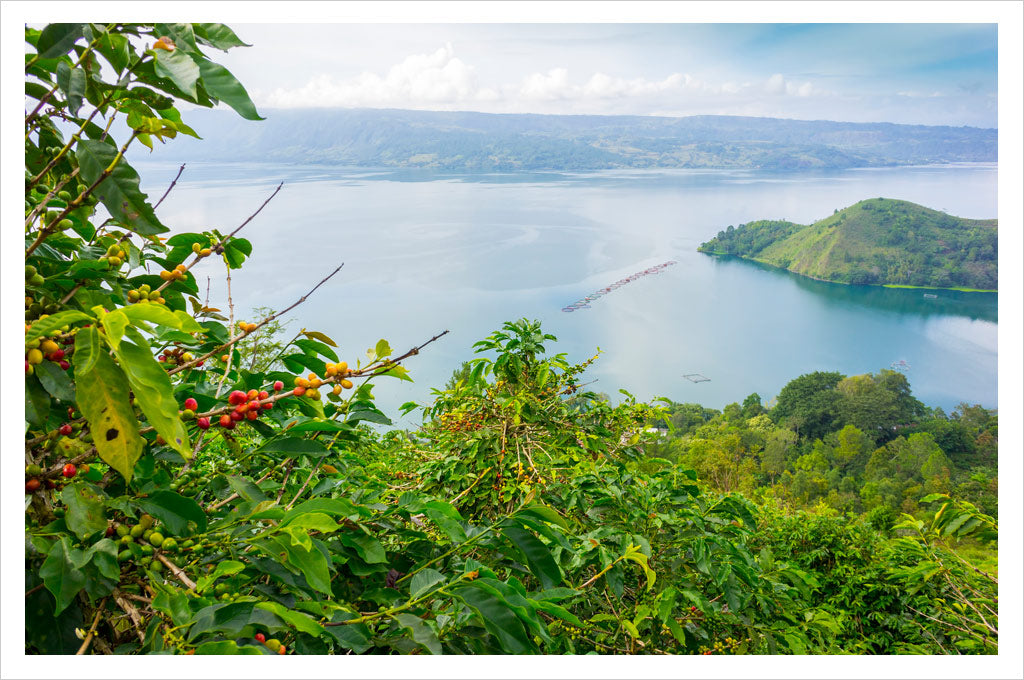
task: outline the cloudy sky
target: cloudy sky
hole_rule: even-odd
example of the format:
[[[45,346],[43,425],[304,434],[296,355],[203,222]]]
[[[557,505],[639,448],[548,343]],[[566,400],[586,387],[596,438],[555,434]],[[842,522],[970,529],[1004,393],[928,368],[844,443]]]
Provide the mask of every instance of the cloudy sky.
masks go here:
[[[997,24],[683,24],[679,23],[525,24],[263,24],[230,23],[250,46],[217,58],[237,75],[260,107],[373,107],[537,113],[674,115],[717,114],[997,127]]]

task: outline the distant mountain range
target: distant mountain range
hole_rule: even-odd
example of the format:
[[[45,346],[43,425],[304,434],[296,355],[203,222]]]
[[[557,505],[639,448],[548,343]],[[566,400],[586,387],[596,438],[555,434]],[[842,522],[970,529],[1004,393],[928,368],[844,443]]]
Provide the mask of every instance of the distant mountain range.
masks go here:
[[[865,200],[809,225],[802,225],[786,221],[761,220],[728,228],[698,248],[709,254],[738,256],[814,278],[840,283],[970,289],[992,291],[997,289],[998,231],[997,219],[975,220],[956,217],[906,201],[879,198]]]
[[[995,162],[997,158],[997,129],[795,120],[730,116],[696,116],[684,117],[500,114],[374,109],[285,109],[263,111],[266,121],[245,122],[229,111],[196,110],[184,112],[184,120],[204,138],[203,142],[181,137],[158,152],[161,159],[207,161],[253,161],[330,164],[363,167],[426,168],[457,172],[583,171],[623,168],[742,168],[784,171],[966,162]]]

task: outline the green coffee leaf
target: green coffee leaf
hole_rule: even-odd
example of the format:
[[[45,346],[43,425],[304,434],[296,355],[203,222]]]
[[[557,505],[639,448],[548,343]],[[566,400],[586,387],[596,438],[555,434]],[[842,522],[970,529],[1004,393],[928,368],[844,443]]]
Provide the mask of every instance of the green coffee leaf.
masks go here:
[[[45,427],[49,414],[51,401],[48,394],[41,385],[37,377],[34,374],[25,378],[25,417],[27,422],[36,427]]]
[[[246,120],[263,120],[264,118],[259,115],[245,88],[225,67],[205,59],[200,59],[198,63],[204,87],[209,95],[227,104]]]
[[[134,342],[122,341],[114,351],[131,385],[136,401],[150,423],[168,444],[187,460],[191,458],[192,453],[187,431],[180,417],[178,403],[174,396],[172,383],[164,367],[156,360],[144,338],[133,328],[129,328],[126,333]]]
[[[517,527],[507,527],[500,530],[503,535],[511,541],[524,556],[531,572],[540,580],[542,587],[546,589],[554,587],[563,581],[561,571],[551,554],[550,550],[541,541],[528,531]]]
[[[455,589],[453,593],[478,614],[486,629],[497,641],[501,648],[509,654],[536,653],[536,647],[526,631],[522,622],[509,606],[494,590],[478,581],[474,581]]]
[[[44,336],[48,336],[51,332],[59,330],[63,326],[72,324],[78,321],[92,321],[93,317],[80,311],[72,310],[65,310],[35,321],[31,325],[25,336],[25,341],[30,342]]]
[[[37,51],[39,59],[51,59],[65,54],[71,50],[74,43],[84,35],[84,24],[64,23],[54,23],[46,26],[42,31],[36,44]]]
[[[183,50],[176,49],[172,51],[157,49],[155,51],[154,71],[157,76],[167,78],[180,90],[194,100],[197,98],[196,84],[200,76],[200,69],[193,58]]]
[[[171,491],[162,490],[151,493],[148,497],[140,499],[136,502],[140,508],[161,521],[167,528],[170,534],[177,536],[190,535],[189,522],[194,522],[198,533],[205,532],[207,527],[206,514],[194,500]]]
[[[146,321],[176,329],[187,333],[202,332],[202,328],[192,317],[182,310],[171,310],[163,305],[150,303],[144,304],[131,305],[118,310],[126,316],[131,322]]]
[[[302,333],[308,337],[322,342],[335,348],[339,345],[328,336],[318,331],[308,331],[303,328]]]
[[[289,609],[278,603],[274,602],[261,602],[256,605],[256,609],[263,609],[271,612],[275,614],[283,620],[292,625],[297,631],[317,636],[325,632],[324,627],[305,614]]]
[[[86,73],[81,67],[72,69],[68,63],[60,62],[57,67],[56,73],[58,86],[66,99],[68,110],[72,115],[76,115],[82,104],[86,85]]]
[[[72,602],[79,591],[85,586],[86,578],[80,569],[87,561],[83,551],[72,548],[67,537],[63,535],[52,547],[41,567],[39,573],[46,587],[53,595],[56,601],[54,616],[60,613]]]
[[[122,158],[118,158],[118,150],[104,142],[83,139],[75,146],[82,181],[90,185],[99,179],[107,168],[117,161],[111,174],[99,184],[94,193],[101,201],[113,218],[129,229],[141,235],[148,236],[169,231],[157,218],[144,193],[139,190],[140,179],[138,173]]]
[[[75,398],[75,391],[73,383],[65,370],[61,369],[57,363],[49,361],[44,361],[35,367],[35,373],[41,383],[48,393],[56,399],[67,402],[73,402]]]
[[[424,620],[416,616],[409,614],[398,614],[391,617],[395,620],[404,628],[408,630],[413,641],[420,645],[433,655],[438,655],[442,654],[442,648],[435,632]]]
[[[98,489],[90,484],[76,482],[66,486],[61,493],[61,498],[66,508],[66,520],[68,527],[81,541],[96,533],[105,530],[107,525],[104,509],[103,499]]]

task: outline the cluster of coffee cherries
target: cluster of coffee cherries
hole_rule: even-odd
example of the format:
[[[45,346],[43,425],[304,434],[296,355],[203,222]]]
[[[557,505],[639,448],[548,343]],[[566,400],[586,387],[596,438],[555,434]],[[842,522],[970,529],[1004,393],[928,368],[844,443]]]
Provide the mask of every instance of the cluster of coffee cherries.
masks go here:
[[[109,246],[104,257],[99,258],[99,261],[107,264],[110,269],[119,269],[126,260],[127,259],[127,255],[125,251],[119,244],[116,243]]]
[[[44,294],[37,298],[30,295],[26,295],[25,300],[25,319],[27,322],[49,315],[57,313],[61,308],[58,303],[47,299]],[[28,265],[26,268],[26,275],[30,269],[35,272],[35,267]],[[38,277],[40,274],[34,274],[33,277]]]
[[[44,285],[45,279],[38,271],[36,267],[32,265],[25,265],[25,280],[27,286],[38,287]]]
[[[164,304],[166,301],[159,291],[152,291],[150,284],[144,284],[127,292],[127,300],[130,304],[156,302]]]
[[[208,247],[203,247],[198,243],[194,243],[192,246],[192,250],[197,256],[204,257],[209,255],[212,253],[212,249]]]
[[[44,472],[39,465],[31,464],[26,466],[26,480],[25,489],[27,494],[35,493],[45,486],[48,489],[55,489],[59,483],[55,480],[49,479],[44,480],[40,479]],[[88,464],[84,464],[77,466],[71,463],[66,463],[61,470],[63,480],[69,480],[73,478],[78,474],[87,474],[90,470]]]
[[[354,383],[346,377],[353,373],[346,362],[342,361],[338,363],[327,363],[325,371],[325,378],[320,378],[314,373],[310,373],[307,377],[297,376],[294,380],[293,396],[304,396],[318,401],[321,397],[319,390],[326,380],[337,377],[342,378],[333,385],[332,391],[335,396],[340,395],[344,389],[353,389]]]
[[[256,633],[254,639],[263,644],[271,651],[280,655],[285,655],[287,652],[286,647],[276,638],[268,638],[262,633]]]
[[[273,401],[268,401],[271,396],[269,391],[252,389],[247,392],[239,390],[232,391],[228,397],[228,403],[234,407],[230,413],[221,414],[217,424],[223,428],[230,430],[235,428],[236,423],[244,420],[255,421],[265,411],[270,410],[273,406]],[[212,425],[209,417],[199,417],[196,425],[201,429],[206,430]],[[190,398],[185,401],[186,411],[194,411],[197,406],[195,400]],[[284,382],[276,381],[273,386],[274,392],[277,392],[284,388]]]
[[[169,282],[182,280],[186,278],[187,267],[183,264],[179,264],[173,269],[160,271],[159,275],[162,280]]]
[[[154,558],[155,551],[159,550],[163,553],[168,554],[191,549],[194,543],[190,538],[180,543],[174,536],[165,536],[165,530],[158,526],[151,515],[145,514],[139,518],[138,523],[132,526],[126,523],[117,524],[113,529],[118,537],[121,548],[117,556],[118,562],[124,562],[132,558],[132,552],[128,546],[133,543],[137,543],[143,556],[138,565],[145,569],[160,572],[163,568],[163,563]]]
[[[54,331],[51,337],[37,338],[25,343],[25,371],[27,375],[33,375],[36,366],[47,360],[56,363],[61,369],[66,371],[71,367],[67,359],[71,350],[62,348],[54,338],[60,339],[63,344],[67,345],[73,342],[73,338],[61,338],[61,330],[66,330],[69,326],[65,326],[60,330]],[[31,327],[26,325],[26,332]]]
[[[439,417],[440,425],[442,430],[449,433],[458,433],[468,431],[475,431],[484,427],[485,417],[485,413],[470,413],[459,411],[450,411],[441,414]]]
[[[734,653],[743,641],[730,637],[726,637],[720,640],[715,640],[711,646],[701,646],[698,650],[702,655],[723,654],[727,654]]]
[[[194,359],[192,353],[183,350],[179,347],[171,347],[163,350],[158,357],[158,361],[175,366],[188,363]]]

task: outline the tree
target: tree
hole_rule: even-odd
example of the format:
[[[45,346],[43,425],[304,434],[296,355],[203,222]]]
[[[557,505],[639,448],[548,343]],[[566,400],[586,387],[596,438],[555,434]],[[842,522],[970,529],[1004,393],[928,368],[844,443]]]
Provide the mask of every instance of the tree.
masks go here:
[[[842,396],[838,403],[838,411],[842,422],[854,425],[877,442],[885,442],[895,437],[898,428],[913,425],[925,412],[924,406],[911,395],[906,376],[896,371],[885,369],[876,374],[866,374],[845,378],[836,385],[836,391]]]
[[[817,372],[803,375],[791,381],[781,390],[771,414],[776,423],[792,426],[798,433],[812,439],[822,438],[833,428],[839,417],[839,405],[840,397],[835,388],[844,376],[837,372]]]

